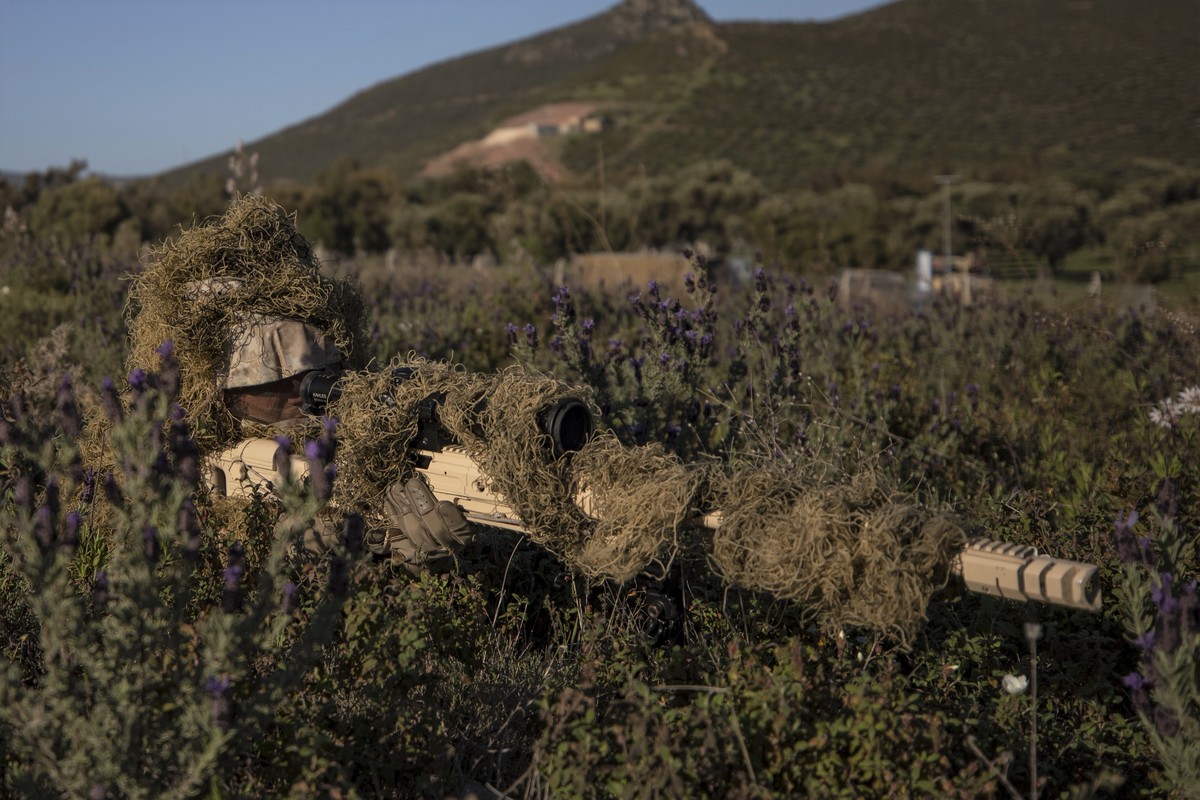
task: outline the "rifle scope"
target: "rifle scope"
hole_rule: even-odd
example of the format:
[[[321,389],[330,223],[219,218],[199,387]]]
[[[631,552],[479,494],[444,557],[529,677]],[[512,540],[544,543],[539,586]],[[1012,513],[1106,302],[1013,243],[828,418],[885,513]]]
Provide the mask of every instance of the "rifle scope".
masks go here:
[[[568,397],[553,402],[538,414],[538,425],[550,439],[555,452],[561,454],[580,450],[596,430],[594,420],[588,405],[578,398]],[[321,415],[329,404],[336,401],[342,393],[339,384],[343,373],[333,370],[315,370],[306,374],[300,383],[299,392],[304,414]],[[441,398],[438,394],[422,402],[421,416],[425,423],[435,424],[436,408]],[[398,384],[411,377],[416,371],[409,367],[400,367],[393,370],[393,381]],[[384,397],[384,402],[394,404],[390,397]]]

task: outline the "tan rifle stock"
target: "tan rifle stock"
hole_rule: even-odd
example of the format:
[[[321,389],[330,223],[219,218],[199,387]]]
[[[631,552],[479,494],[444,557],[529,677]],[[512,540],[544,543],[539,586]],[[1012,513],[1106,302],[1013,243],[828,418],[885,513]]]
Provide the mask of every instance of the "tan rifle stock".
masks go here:
[[[951,563],[951,573],[958,577],[969,591],[1014,600],[1031,600],[1088,611],[1099,611],[1102,601],[1095,565],[1041,555],[1032,547],[976,538],[968,543]],[[446,445],[440,450],[413,450],[418,470],[439,500],[448,500],[460,506],[469,519],[480,524],[526,533],[525,525],[504,498],[495,492],[475,461],[458,445]],[[216,492],[230,496],[249,496],[255,492],[270,492],[283,478],[278,445],[274,439],[248,439],[209,460],[209,481]],[[722,523],[719,510],[696,516],[693,523],[715,531]],[[308,474],[305,459],[291,455],[290,474],[300,481]],[[590,499],[585,493],[576,499],[586,514],[590,509]]]

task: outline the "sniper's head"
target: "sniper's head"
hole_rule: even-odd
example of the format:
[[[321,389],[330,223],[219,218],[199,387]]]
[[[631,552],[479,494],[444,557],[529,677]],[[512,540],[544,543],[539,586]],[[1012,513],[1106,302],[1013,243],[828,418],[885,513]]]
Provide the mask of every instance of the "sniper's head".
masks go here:
[[[312,371],[340,367],[344,357],[332,338],[314,325],[295,320],[253,313],[235,329],[231,342],[224,386],[225,403],[235,418],[268,425],[299,418],[302,414],[299,387],[305,375]]]

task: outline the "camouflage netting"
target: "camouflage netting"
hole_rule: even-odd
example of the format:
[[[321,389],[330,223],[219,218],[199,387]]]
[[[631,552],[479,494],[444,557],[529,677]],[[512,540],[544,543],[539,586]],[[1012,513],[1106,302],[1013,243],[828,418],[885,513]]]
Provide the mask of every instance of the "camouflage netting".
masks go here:
[[[328,411],[339,420],[339,472],[333,500],[344,508],[360,511],[373,526],[388,525],[380,515],[388,485],[411,476],[413,468],[408,450],[419,430],[418,405],[433,394],[442,397],[437,415],[444,433],[462,445],[492,482],[493,491],[505,498],[527,527],[530,538],[564,558],[572,567],[590,576],[628,580],[655,562],[670,559],[678,532],[686,519],[699,482],[696,474],[656,447],[625,448],[611,435],[598,436],[571,458],[556,458],[540,422],[543,411],[559,400],[573,398],[587,401],[587,395],[554,379],[514,367],[492,375],[468,373],[460,367],[408,357],[382,372],[359,372],[342,379],[342,395]],[[598,523],[583,513],[573,500],[581,489],[590,493],[593,510],[603,519]],[[414,368],[413,376],[395,383],[391,370],[401,366]]]
[[[178,400],[195,426],[195,435],[202,452],[212,452],[238,439],[238,427],[220,397],[236,329],[253,313],[307,322],[331,336],[343,354],[344,366],[357,370],[370,361],[364,300],[354,284],[324,276],[309,244],[296,230],[294,218],[271,200],[250,195],[233,203],[223,216],[189,229],[152,252],[144,272],[134,278],[131,290],[131,351],[127,366],[156,372],[161,359],[156,350],[165,341],[173,342],[183,378]]]
[[[876,473],[865,469],[845,485],[802,487],[779,469],[749,469],[732,473],[714,493],[714,500],[722,510],[722,523],[713,536],[712,559],[719,573],[731,583],[802,603],[825,628],[861,627],[889,633],[902,642],[910,641],[923,622],[930,597],[948,578],[948,563],[965,541],[963,531],[945,516],[925,516],[881,487]]]

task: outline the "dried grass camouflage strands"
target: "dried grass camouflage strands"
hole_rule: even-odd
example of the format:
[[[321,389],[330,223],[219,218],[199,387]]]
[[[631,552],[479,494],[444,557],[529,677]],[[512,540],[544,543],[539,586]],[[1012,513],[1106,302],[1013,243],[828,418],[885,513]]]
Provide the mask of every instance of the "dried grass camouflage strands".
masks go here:
[[[587,497],[590,512],[599,522],[574,554],[574,562],[581,571],[593,577],[611,577],[622,582],[649,570],[664,574],[681,548],[680,536],[694,514],[699,492],[708,479],[708,470],[702,466],[687,466],[657,444],[631,448],[621,444],[613,433],[596,435],[574,458],[575,496]]]
[[[239,437],[238,426],[220,399],[234,332],[250,313],[277,316],[313,324],[332,337],[343,355],[346,368],[363,368],[370,360],[366,310],[361,293],[353,283],[324,276],[308,242],[295,229],[295,218],[271,200],[249,195],[232,204],[224,215],[191,228],[151,252],[144,271],[133,278],[130,297],[132,343],[127,366],[153,372],[161,361],[156,349],[165,341],[173,342],[183,378],[178,400],[195,426],[195,437],[203,452],[212,452]]]
[[[389,523],[383,513],[383,497],[392,482],[410,478],[414,468],[410,451],[420,429],[419,404],[432,394],[454,390],[469,377],[463,370],[444,363],[427,361],[411,355],[405,359],[396,358],[384,371],[360,371],[345,374],[339,383],[340,396],[328,405],[327,414],[338,419],[338,477],[334,484],[333,502],[341,509],[361,513],[369,527],[387,527]],[[413,377],[401,382],[394,381],[393,371],[402,366],[414,368]]]
[[[727,476],[713,494],[723,511],[721,525],[713,535],[712,559],[717,570],[728,582],[801,603],[824,628],[833,631],[856,626],[889,633],[902,643],[910,641],[924,621],[931,595],[947,581],[949,560],[965,542],[964,532],[945,516],[925,516],[880,486],[877,473],[867,468],[845,484],[804,487],[777,468],[743,469]]]
[[[668,563],[678,546],[678,534],[689,514],[702,477],[656,446],[626,449],[610,434],[595,437],[579,452],[566,457],[556,456],[539,420],[545,409],[566,398],[589,399],[578,389],[516,365],[493,375],[467,372],[457,366],[410,357],[395,361],[384,372],[358,372],[342,379],[341,394],[328,411],[339,419],[339,474],[333,499],[342,509],[359,511],[371,525],[388,525],[380,515],[383,495],[393,481],[407,479],[414,469],[409,451],[420,426],[418,406],[431,395],[439,397],[438,417],[443,435],[461,444],[522,520],[532,539],[561,556],[575,569],[591,577],[628,580],[657,562]],[[601,521],[586,515],[574,501],[585,490],[590,496],[591,510]],[[394,382],[391,372],[399,367],[411,368],[412,376]]]

